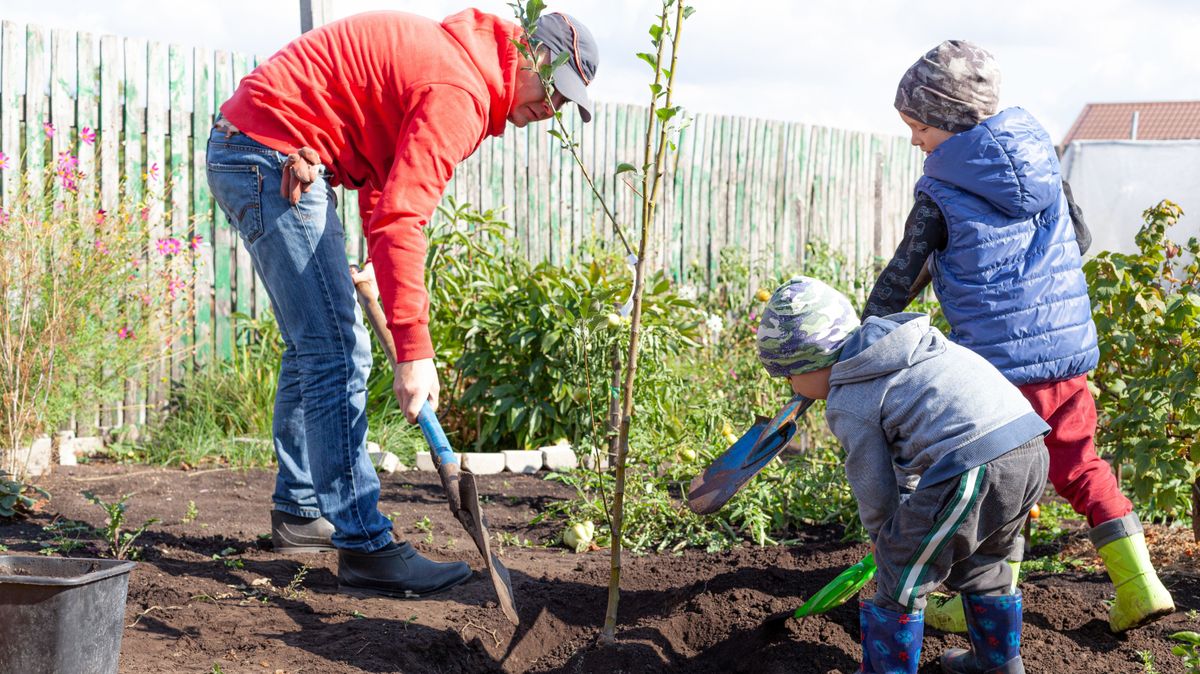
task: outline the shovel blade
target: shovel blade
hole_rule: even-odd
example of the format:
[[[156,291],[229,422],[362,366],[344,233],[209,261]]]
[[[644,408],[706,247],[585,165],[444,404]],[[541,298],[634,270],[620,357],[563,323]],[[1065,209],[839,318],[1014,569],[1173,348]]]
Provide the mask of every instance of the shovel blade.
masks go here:
[[[709,468],[691,482],[688,497],[688,507],[698,514],[710,514],[720,509],[752,478],[783,450],[792,439],[797,429],[796,421],[814,401],[795,395],[770,422],[760,417],[751,428],[723,454],[716,458]]]
[[[748,471],[745,466],[751,450],[756,446],[761,435],[767,424],[767,419],[760,419],[725,452],[716,458],[704,472],[693,479],[689,487],[688,507],[697,514],[710,514],[720,509],[758,470]]]
[[[474,474],[465,470],[460,473],[460,501],[463,507],[457,514],[458,518],[471,537],[483,558],[493,585],[496,591],[500,608],[511,624],[519,625],[519,618],[515,604],[509,571],[492,552],[490,548],[490,539],[485,520],[479,505],[478,491]]]
[[[823,613],[843,604],[858,593],[863,586],[874,577],[876,566],[873,554],[869,554],[861,561],[851,566],[841,573],[809,599],[792,614],[797,618]]]

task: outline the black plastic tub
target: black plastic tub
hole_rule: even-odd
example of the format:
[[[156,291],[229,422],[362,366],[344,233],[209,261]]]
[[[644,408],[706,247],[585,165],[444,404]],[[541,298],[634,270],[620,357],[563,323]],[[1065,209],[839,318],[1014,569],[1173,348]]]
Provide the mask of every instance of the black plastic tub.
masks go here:
[[[48,673],[113,674],[117,673],[129,576],[136,563],[127,561],[10,555],[0,557],[0,672],[29,674]]]

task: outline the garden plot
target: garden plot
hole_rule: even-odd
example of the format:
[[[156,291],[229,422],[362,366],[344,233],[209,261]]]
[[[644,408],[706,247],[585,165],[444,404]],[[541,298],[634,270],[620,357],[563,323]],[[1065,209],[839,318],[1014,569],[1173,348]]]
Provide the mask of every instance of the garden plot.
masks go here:
[[[77,520],[102,526],[103,512],[78,494],[85,489],[110,502],[129,492],[129,522],[160,518],[139,540],[143,561],[132,574],[121,655],[121,672],[599,672],[852,672],[858,668],[857,610],[853,603],[791,625],[779,639],[768,640],[755,629],[764,617],[795,606],[867,551],[863,544],[841,544],[839,529],[819,526],[801,534],[796,546],[737,547],[727,552],[629,556],[626,562],[618,646],[599,649],[592,644],[605,602],[609,560],[604,552],[575,554],[556,545],[558,527],[527,525],[536,512],[573,493],[567,486],[533,476],[499,475],[479,479],[493,533],[512,575],[522,622],[514,629],[495,606],[492,587],[479,572],[467,584],[427,600],[361,599],[336,594],[336,555],[282,556],[269,550],[267,517],[274,475],[268,471],[138,469],[125,466],[88,465],[61,469],[41,483],[56,496],[26,521],[0,523],[0,543],[15,553],[37,551],[50,537],[42,528],[51,523]],[[1039,563],[1056,573],[1032,572],[1022,587],[1026,595],[1025,659],[1030,672],[1183,672],[1167,635],[1200,626],[1200,581],[1195,576],[1189,532],[1151,528],[1152,550],[1181,611],[1167,619],[1121,638],[1107,632],[1105,600],[1112,587],[1094,566],[1084,535],[1065,524],[1063,537],[1034,549],[1038,557],[1058,548],[1063,555]],[[384,479],[381,508],[394,517],[397,532],[433,558],[464,560],[478,568],[475,551],[447,510],[435,475],[409,472]],[[946,647],[965,645],[963,637],[928,631],[921,672],[937,672],[936,656]],[[89,540],[71,556],[98,556],[102,546]]]

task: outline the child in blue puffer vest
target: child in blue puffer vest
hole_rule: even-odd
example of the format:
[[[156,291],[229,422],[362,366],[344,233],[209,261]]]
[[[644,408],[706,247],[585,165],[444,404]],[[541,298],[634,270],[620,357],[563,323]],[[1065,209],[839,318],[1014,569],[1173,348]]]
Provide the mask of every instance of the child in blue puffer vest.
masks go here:
[[[1091,537],[1117,590],[1109,615],[1110,628],[1119,633],[1173,612],[1173,601],[1152,567],[1140,524],[1108,464],[1096,454],[1093,442],[1097,411],[1085,377],[1098,363],[1097,337],[1080,257],[1090,241],[1079,210],[1073,203],[1048,134],[1023,108],[998,109],[999,73],[991,53],[967,41],[946,41],[929,51],[902,76],[894,104],[912,135],[912,144],[925,151],[924,176],[917,182],[915,203],[896,254],[880,276],[866,304],[863,318],[898,313],[918,294],[929,276],[951,330],[949,338],[983,356],[1018,387],[1052,430],[1045,440],[1050,454],[1049,478],[1058,493],[1089,521]],[[928,625],[961,632],[974,625],[957,597],[931,600],[924,616]]]

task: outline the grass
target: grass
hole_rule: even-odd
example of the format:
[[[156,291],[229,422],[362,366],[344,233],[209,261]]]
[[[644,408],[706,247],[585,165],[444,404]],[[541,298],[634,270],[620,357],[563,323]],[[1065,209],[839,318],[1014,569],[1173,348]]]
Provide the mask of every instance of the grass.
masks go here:
[[[112,447],[113,456],[120,461],[166,466],[195,466],[219,464],[242,468],[271,467],[276,463],[272,440],[272,422],[276,385],[283,349],[276,324],[270,317],[255,319],[239,314],[236,318],[238,341],[231,357],[190,374],[173,385],[167,414],[150,428],[147,441],[118,443]],[[403,418],[391,392],[390,369],[375,367],[368,385],[368,439],[399,456],[402,462],[411,465],[415,462],[415,452],[426,445],[420,431]]]

